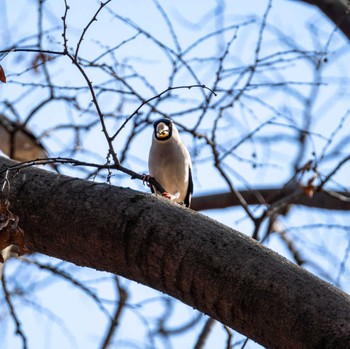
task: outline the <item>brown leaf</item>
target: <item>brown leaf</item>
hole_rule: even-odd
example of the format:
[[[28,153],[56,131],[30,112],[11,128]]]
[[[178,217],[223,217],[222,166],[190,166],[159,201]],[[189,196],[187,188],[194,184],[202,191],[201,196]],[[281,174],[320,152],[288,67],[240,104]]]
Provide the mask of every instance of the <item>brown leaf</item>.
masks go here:
[[[0,64],[0,81],[4,83],[6,83],[6,76],[4,70]]]
[[[313,176],[308,180],[307,185],[308,186],[313,186],[313,184],[315,180],[318,176],[317,174]]]
[[[39,52],[41,53],[39,53],[35,55],[33,60],[31,64],[32,67],[35,73],[39,73],[39,66],[45,62],[51,61],[53,58],[53,57],[47,54],[43,53]]]
[[[314,194],[316,191],[316,186],[310,185],[306,186],[304,186],[302,187],[304,191],[309,198],[312,198]]]
[[[310,161],[306,162],[306,164],[299,169],[299,170],[303,172],[308,171],[310,170],[313,162],[313,160],[308,160]]]
[[[0,201],[0,251],[11,245],[17,245],[19,248],[19,256],[25,253],[28,251],[25,245],[24,236],[24,231],[20,228],[18,224],[19,220],[19,217],[11,212],[9,209],[10,204],[9,200],[5,199]],[[0,262],[3,262],[3,259],[0,253]]]

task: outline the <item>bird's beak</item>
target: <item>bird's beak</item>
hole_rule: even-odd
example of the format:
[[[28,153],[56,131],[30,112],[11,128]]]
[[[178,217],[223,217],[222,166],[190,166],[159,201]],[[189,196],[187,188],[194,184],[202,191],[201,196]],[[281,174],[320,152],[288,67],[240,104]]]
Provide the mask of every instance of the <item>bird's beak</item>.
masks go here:
[[[164,123],[159,123],[157,126],[156,130],[157,138],[166,138],[169,134],[170,131],[168,126]]]

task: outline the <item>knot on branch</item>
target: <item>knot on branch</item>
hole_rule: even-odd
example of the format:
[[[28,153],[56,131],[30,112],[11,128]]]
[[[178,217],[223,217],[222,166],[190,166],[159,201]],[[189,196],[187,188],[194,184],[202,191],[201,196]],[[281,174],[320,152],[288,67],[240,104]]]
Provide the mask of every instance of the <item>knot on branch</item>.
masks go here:
[[[24,236],[24,232],[19,226],[19,217],[11,212],[9,208],[10,204],[9,200],[5,199],[0,201],[0,251],[11,245],[17,245],[19,248],[19,256],[27,252],[27,248],[25,247]],[[5,261],[0,253],[0,263]]]

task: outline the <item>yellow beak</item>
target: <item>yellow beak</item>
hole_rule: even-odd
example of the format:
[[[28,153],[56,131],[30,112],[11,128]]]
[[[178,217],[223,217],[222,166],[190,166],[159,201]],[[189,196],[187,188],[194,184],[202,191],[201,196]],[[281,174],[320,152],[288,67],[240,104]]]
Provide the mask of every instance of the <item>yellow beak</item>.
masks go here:
[[[159,123],[156,129],[156,133],[158,138],[166,138],[169,134],[169,128],[166,124],[162,123]]]

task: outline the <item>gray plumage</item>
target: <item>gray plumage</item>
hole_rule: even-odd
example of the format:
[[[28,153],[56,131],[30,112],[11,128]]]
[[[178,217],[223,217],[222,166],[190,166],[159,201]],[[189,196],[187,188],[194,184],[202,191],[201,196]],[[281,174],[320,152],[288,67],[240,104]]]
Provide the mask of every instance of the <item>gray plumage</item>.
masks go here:
[[[192,165],[190,155],[187,149],[181,140],[178,130],[172,121],[168,119],[159,119],[154,124],[154,132],[148,161],[150,176],[154,177],[164,188],[170,196],[162,194],[168,197],[175,202],[182,203],[189,207],[193,190],[192,172],[191,171]],[[151,192],[156,192],[153,187]]]

